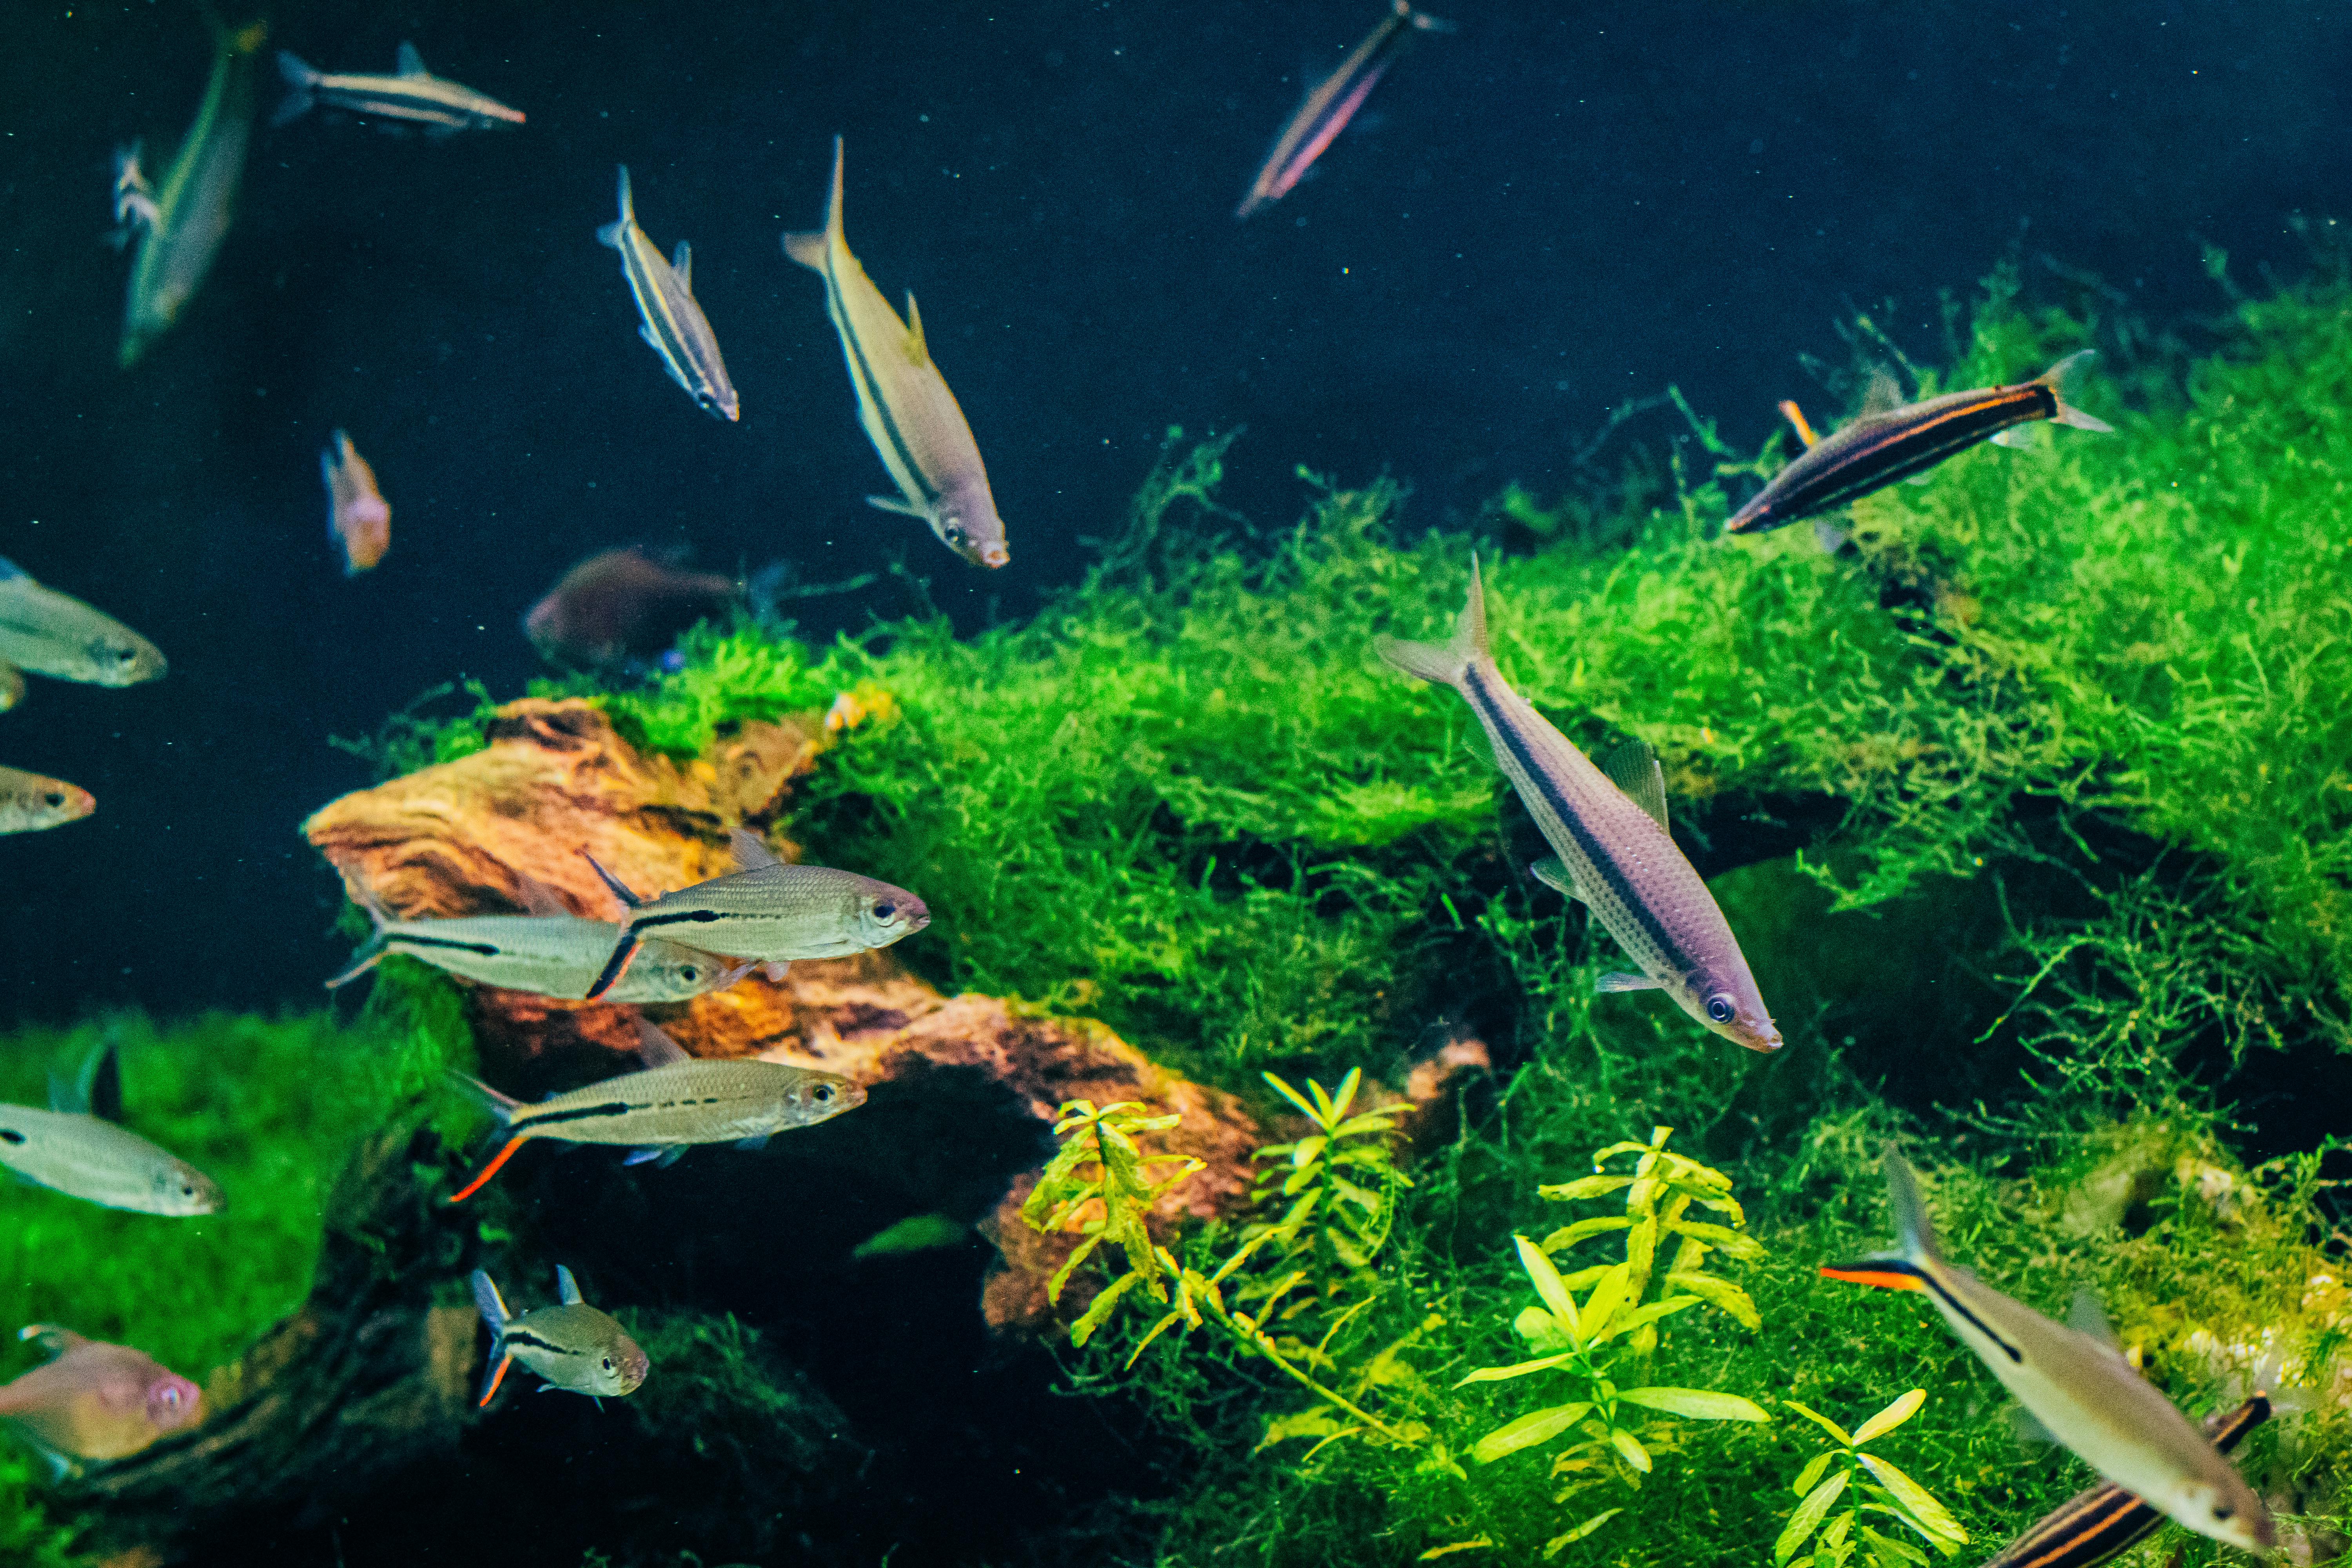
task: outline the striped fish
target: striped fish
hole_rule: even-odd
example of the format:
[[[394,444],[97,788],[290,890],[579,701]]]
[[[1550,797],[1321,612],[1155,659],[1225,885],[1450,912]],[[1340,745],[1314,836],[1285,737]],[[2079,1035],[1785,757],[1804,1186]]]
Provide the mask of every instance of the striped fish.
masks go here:
[[[1838,508],[1926,470],[1984,439],[2009,446],[2021,444],[2021,426],[2042,420],[2088,431],[2112,434],[2112,426],[2068,405],[2060,395],[2061,384],[2095,352],[2087,350],[2070,356],[2031,382],[1953,393],[1860,417],[1827,437],[1812,441],[1726,524],[1727,533],[1759,533]]]
[[[91,1056],[76,1082],[52,1079],[49,1110],[0,1103],[0,1164],[23,1181],[110,1208],[169,1217],[185,1217],[217,1213],[226,1204],[221,1188],[201,1171],[119,1124],[122,1114],[119,1054],[110,1041]]]
[[[2106,1481],[2069,1500],[1984,1563],[1981,1568],[2096,1568],[2148,1537],[2164,1521],[2164,1513],[2115,1483]],[[2269,1417],[2272,1405],[2265,1394],[2258,1393],[2235,1409],[2207,1417],[2202,1427],[2220,1453],[2229,1454],[2243,1436]]]
[[[1637,742],[1612,753],[1605,773],[1504,680],[1489,651],[1480,575],[1474,558],[1470,594],[1454,637],[1443,647],[1382,638],[1378,651],[1399,670],[1458,690],[1476,714],[1500,766],[1558,856],[1531,868],[1538,879],[1582,901],[1640,967],[1640,973],[1603,973],[1598,986],[1603,992],[1660,988],[1707,1029],[1751,1050],[1774,1051],[1782,1044],[1736,939],[1710,893],[1667,830],[1663,777],[1654,754]]]
[[[93,795],[70,783],[0,765],[0,835],[43,830],[89,816],[97,808]]]
[[[667,262],[635,222],[628,169],[621,164],[618,174],[618,219],[596,230],[598,242],[619,251],[623,272],[642,317],[641,336],[657,353],[669,374],[707,413],[731,422],[740,419],[740,405],[709,321],[692,294],[690,246],[681,239],[676,249],[674,262]]]
[[[856,394],[861,423],[901,493],[901,498],[868,497],[869,505],[920,519],[953,551],[975,564],[995,569],[1010,561],[1003,529],[975,440],[957,402],[928,352],[913,294],[908,293],[908,320],[902,323],[846,245],[844,225],[843,142],[835,137],[833,180],[824,230],[785,234],[784,253],[824,279],[828,314],[838,333]]]
[[[362,889],[353,895],[373,920],[375,930],[345,969],[325,984],[331,990],[353,981],[392,952],[404,953],[478,984],[563,999],[584,999],[608,963],[623,932],[617,924],[572,914],[525,890],[537,913],[414,920],[397,920]],[[751,969],[667,940],[646,941],[619,983],[608,988],[602,999],[617,1004],[646,1004],[681,1001],[731,985]]]
[[[488,1273],[477,1269],[469,1278],[477,1306],[492,1336],[490,1365],[478,1403],[488,1405],[512,1362],[519,1361],[553,1387],[583,1394],[601,1401],[602,1396],[626,1396],[642,1384],[649,1370],[649,1357],[614,1318],[586,1304],[570,1270],[557,1266],[559,1305],[509,1315]]]
[[[2273,1524],[2264,1504],[2210,1441],[2197,1431],[2162,1393],[2140,1377],[2120,1352],[2094,1299],[2078,1292],[2070,1326],[2059,1324],[2002,1294],[1942,1258],[1911,1167],[1891,1145],[1885,1160],[1898,1246],[1894,1253],[1820,1271],[1826,1277],[1927,1294],[1957,1337],[1971,1349],[2037,1423],[2106,1479],[2194,1531],[2250,1552],[2263,1552],[2274,1541]]]
[[[536,1138],[635,1148],[628,1163],[674,1163],[688,1146],[725,1142],[755,1151],[776,1132],[819,1123],[865,1103],[865,1089],[835,1074],[752,1059],[696,1059],[656,1027],[640,1017],[637,1022],[646,1069],[609,1079],[530,1105],[516,1100],[468,1077],[459,1080],[480,1099],[511,1136],[478,1175],[446,1201],[461,1203],[487,1184],[523,1143]]]
[[[432,135],[451,135],[460,131],[524,123],[524,113],[460,84],[430,74],[413,44],[404,41],[398,46],[395,75],[334,74],[319,71],[289,52],[280,51],[277,62],[289,90],[273,116],[272,125],[284,125],[320,105],[364,118],[421,125]]]
[[[0,559],[0,660],[18,669],[56,679],[113,687],[128,686],[163,677],[169,666],[161,651],[136,632],[77,598],[45,586],[6,559]]]
[[[1453,25],[1417,10],[1405,0],[1392,0],[1391,9],[1331,74],[1311,89],[1286,125],[1234,216],[1242,221],[1286,195],[1350,121],[1415,31],[1452,32]]]
[[[126,228],[141,237],[129,286],[119,359],[125,369],[136,363],[152,342],[173,325],[213,263],[229,226],[250,137],[254,89],[251,58],[266,38],[266,24],[257,21],[231,32],[216,25],[214,66],[197,114],[158,188],[151,190],[138,170],[135,148],[128,157],[118,155],[115,207]]]

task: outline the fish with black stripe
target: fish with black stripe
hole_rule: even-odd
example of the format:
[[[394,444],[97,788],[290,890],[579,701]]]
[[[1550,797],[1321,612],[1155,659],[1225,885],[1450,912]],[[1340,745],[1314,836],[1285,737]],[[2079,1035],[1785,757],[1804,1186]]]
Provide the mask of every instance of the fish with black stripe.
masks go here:
[[[543,1380],[548,1391],[567,1390],[597,1398],[626,1396],[642,1385],[649,1371],[649,1357],[615,1319],[586,1303],[569,1268],[557,1266],[559,1304],[510,1315],[487,1271],[477,1269],[469,1278],[477,1306],[492,1336],[489,1366],[478,1404],[489,1405],[511,1363],[518,1361]]]
[[[476,90],[429,72],[414,44],[404,41],[397,48],[395,74],[322,73],[287,50],[278,54],[278,68],[290,90],[273,115],[272,125],[283,126],[320,105],[386,124],[422,126],[429,135],[446,136],[461,131],[524,123],[526,114]]]
[[[2078,1494],[2041,1520],[1980,1568],[2097,1568],[2147,1538],[2165,1521],[2163,1512],[2114,1482],[2105,1482]],[[2232,1410],[2208,1416],[2201,1426],[2220,1453],[2229,1454],[2245,1435],[2269,1418],[2273,1407],[2265,1394],[2258,1393]]]
[[[1281,132],[1234,216],[1242,221],[1288,194],[1351,121],[1415,32],[1453,32],[1454,25],[1418,10],[1405,0],[1392,0],[1391,10],[1331,73],[1311,88]]]
[[[640,335],[658,354],[667,373],[704,412],[730,422],[740,420],[740,401],[729,377],[713,330],[692,292],[690,245],[679,240],[673,259],[667,262],[635,221],[628,168],[620,164],[617,182],[619,217],[595,232],[598,242],[619,252],[624,274],[641,316]]]
[[[220,1185],[195,1167],[121,1125],[124,1113],[118,1047],[110,1038],[91,1054],[74,1080],[52,1077],[48,1110],[0,1103],[0,1164],[20,1180],[110,1208],[166,1217],[189,1217],[218,1213],[226,1204]]]
[[[1668,832],[1663,776],[1654,753],[1638,742],[1612,752],[1604,773],[1503,679],[1489,648],[1481,576],[1474,558],[1469,596],[1453,639],[1443,646],[1381,638],[1381,656],[1406,674],[1451,687],[1467,701],[1486,733],[1496,760],[1557,855],[1530,868],[1538,879],[1583,902],[1639,966],[1639,973],[1604,973],[1597,984],[1602,993],[1660,988],[1707,1029],[1751,1050],[1772,1052],[1782,1045],[1737,940],[1708,889]]]

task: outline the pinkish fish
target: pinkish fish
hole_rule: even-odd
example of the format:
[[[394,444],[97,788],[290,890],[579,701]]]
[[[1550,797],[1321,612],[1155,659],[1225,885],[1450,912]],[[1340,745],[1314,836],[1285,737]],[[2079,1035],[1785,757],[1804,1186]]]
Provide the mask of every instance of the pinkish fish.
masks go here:
[[[0,1420],[49,1460],[60,1475],[82,1463],[120,1459],[140,1452],[167,1434],[192,1426],[200,1415],[200,1391],[193,1382],[165,1368],[142,1351],[91,1340],[55,1325],[32,1324],[20,1331],[19,1338],[36,1342],[52,1359],[0,1388]]]
[[[334,430],[331,447],[320,453],[321,474],[330,497],[329,535],[342,552],[346,577],[374,568],[389,549],[391,509],[378,488],[373,468],[356,450],[345,431]]]
[[[1453,31],[1452,25],[1417,10],[1405,0],[1392,0],[1391,10],[1330,75],[1313,87],[1286,123],[1234,215],[1243,220],[1286,195],[1350,121],[1415,31]]]
[[[712,574],[685,572],[663,564],[631,548],[602,552],[572,566],[528,614],[521,624],[528,637],[545,657],[573,663],[603,664],[656,656],[700,619],[724,617],[741,592],[735,580]]]

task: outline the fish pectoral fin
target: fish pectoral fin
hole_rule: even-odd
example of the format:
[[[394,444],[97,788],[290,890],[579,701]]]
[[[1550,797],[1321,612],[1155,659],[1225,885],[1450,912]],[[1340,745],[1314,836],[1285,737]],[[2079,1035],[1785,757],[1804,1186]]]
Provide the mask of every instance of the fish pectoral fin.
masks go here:
[[[1669,827],[1666,797],[1661,767],[1654,749],[1644,741],[1633,738],[1612,750],[1602,760],[1602,769],[1617,786],[1664,830]]]
[[[680,240],[675,248],[672,265],[672,268],[682,289],[691,294],[691,270],[692,259],[690,247],[687,241]]]
[[[1584,901],[1584,897],[1564,862],[1554,857],[1545,857],[1530,864],[1529,871],[1537,879],[1572,900]]]
[[[771,1134],[761,1133],[739,1140],[734,1146],[737,1150],[748,1152],[756,1152],[765,1148],[770,1141]]]
[[[1597,994],[1621,993],[1662,988],[1662,982],[1645,975],[1622,972],[1607,972],[1601,974],[1596,981],[1595,990]]]
[[[689,1054],[656,1025],[640,1016],[635,1020],[640,1058],[649,1069],[678,1064],[692,1059]]]
[[[2040,1418],[2021,1405],[2013,1405],[2005,1412],[2005,1419],[2014,1437],[2020,1444],[2036,1447],[2058,1446],[2059,1440]]]
[[[601,866],[583,847],[579,852],[607,888],[626,908],[635,909],[640,907],[645,901],[610,872]]]
[[[670,1152],[667,1147],[656,1145],[635,1149],[623,1159],[624,1166],[634,1166],[653,1162],[662,1158]]]
[[[2105,1349],[2120,1356],[2124,1350],[2095,1289],[2086,1283],[2077,1287],[2072,1298],[2067,1321],[2068,1326],[2097,1342]]]
[[[764,978],[771,984],[782,984],[789,973],[790,961],[769,961],[756,964]]]
[[[641,324],[639,335],[646,343],[659,352],[662,347],[660,340],[656,334],[649,324]]]
[[[428,74],[420,54],[412,42],[403,41],[398,47],[396,53],[396,73],[403,77],[417,77]]]
[[[868,505],[879,510],[902,514],[926,522],[929,522],[929,514],[927,510],[901,498],[870,495],[866,499]]]
[[[912,366],[920,367],[929,363],[927,345],[915,297],[910,289],[907,295],[908,317],[908,326],[904,346],[908,362]]]
[[[826,236],[823,231],[787,232],[782,237],[782,247],[789,259],[823,274],[828,271]]]
[[[1993,444],[2011,449],[2028,449],[2033,445],[2030,425],[2010,426],[1989,437]],[[1913,482],[1925,482],[1927,475],[1913,476]]]

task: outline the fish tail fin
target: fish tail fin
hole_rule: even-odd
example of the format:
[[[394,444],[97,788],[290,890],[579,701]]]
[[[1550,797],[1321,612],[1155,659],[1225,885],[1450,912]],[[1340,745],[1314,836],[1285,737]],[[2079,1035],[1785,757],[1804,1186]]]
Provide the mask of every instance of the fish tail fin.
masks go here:
[[[2056,424],[2095,433],[2114,433],[2113,426],[2068,405],[2063,395],[2063,383],[2083,365],[2095,357],[2095,350],[2084,350],[2065,357],[2035,379],[2033,384],[2050,388],[2056,402],[2056,413],[2052,416],[2052,421]]]
[[[1474,554],[1469,595],[1453,637],[1442,645],[1383,638],[1375,646],[1381,657],[1398,669],[1426,680],[1459,687],[1471,664],[1488,656],[1489,648],[1480,569]]]
[[[835,159],[825,226],[822,231],[801,231],[787,233],[783,237],[783,247],[790,259],[821,273],[826,271],[831,239],[844,232],[844,139],[836,134],[834,146]]]
[[[524,1142],[530,1141],[530,1133],[527,1131],[513,1135],[485,1167],[465,1186],[446,1200],[448,1205],[462,1203],[488,1183]]]
[[[1923,1265],[1941,1260],[1937,1239],[1922,1198],[1915,1172],[1898,1150],[1890,1144],[1885,1152],[1885,1162],[1899,1259],[1912,1265]]]
[[[511,1360],[506,1352],[505,1336],[510,1320],[494,1283],[486,1271],[478,1269],[470,1277],[470,1283],[477,1308],[492,1335],[489,1354],[489,1368],[478,1403],[486,1407],[496,1393]]]
[[[635,223],[630,175],[625,163],[618,166],[617,184],[618,217],[614,222],[599,227],[595,234],[599,243],[619,250],[624,247],[627,231]]]
[[[515,1113],[522,1108],[522,1102],[499,1091],[484,1082],[468,1075],[453,1071],[447,1076],[476,1097],[493,1116],[502,1128],[510,1126]]]
[[[309,112],[316,104],[315,89],[323,74],[289,51],[280,50],[277,57],[280,75],[289,89],[272,115],[271,123],[273,127],[285,125]]]
[[[367,912],[374,927],[373,933],[356,950],[345,969],[325,982],[325,987],[333,990],[350,983],[375,966],[388,951],[386,929],[393,917],[373,892],[362,885],[346,884],[352,900]]]

